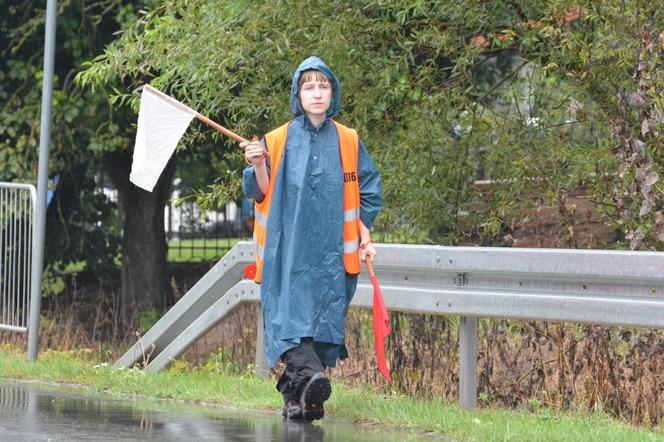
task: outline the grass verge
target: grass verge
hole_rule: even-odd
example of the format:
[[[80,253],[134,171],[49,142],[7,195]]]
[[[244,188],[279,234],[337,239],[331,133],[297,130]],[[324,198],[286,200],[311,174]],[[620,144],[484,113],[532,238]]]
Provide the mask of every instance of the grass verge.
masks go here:
[[[579,441],[645,441],[664,440],[664,432],[630,427],[613,419],[601,412],[589,415],[564,413],[546,408],[533,412],[498,409],[483,409],[464,411],[443,400],[414,398],[390,392],[373,390],[366,388],[352,388],[335,381],[333,397],[326,404],[326,415],[332,418],[343,418],[391,426],[407,430],[432,432],[463,440],[496,441],[510,440],[519,441]],[[279,412],[281,399],[272,382],[251,375],[251,367],[243,374],[237,374],[220,364],[208,364],[199,369],[186,371],[172,370],[149,374],[139,370],[115,370],[104,364],[99,364],[89,350],[74,352],[44,351],[36,362],[27,362],[23,353],[5,345],[0,350],[0,379],[36,380],[79,384],[96,390],[131,396],[136,395],[229,405],[239,408]]]

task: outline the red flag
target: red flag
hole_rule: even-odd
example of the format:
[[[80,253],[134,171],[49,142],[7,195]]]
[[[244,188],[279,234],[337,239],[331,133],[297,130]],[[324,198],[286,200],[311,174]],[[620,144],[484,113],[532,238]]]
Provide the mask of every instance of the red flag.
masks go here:
[[[384,340],[391,331],[389,320],[389,316],[379,284],[372,267],[371,259],[367,254],[366,262],[372,284],[374,289],[373,298],[373,323],[375,347],[378,369],[388,383],[392,381],[386,362],[384,354]]]

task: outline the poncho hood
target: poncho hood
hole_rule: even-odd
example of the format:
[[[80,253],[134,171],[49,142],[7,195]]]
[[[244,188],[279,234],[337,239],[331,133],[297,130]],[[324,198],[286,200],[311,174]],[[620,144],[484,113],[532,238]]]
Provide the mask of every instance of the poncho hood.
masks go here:
[[[304,114],[298,94],[299,81],[302,73],[308,70],[317,70],[321,72],[332,82],[334,94],[329,108],[327,112],[327,117],[331,118],[337,115],[340,111],[341,85],[337,78],[329,67],[319,58],[315,56],[311,56],[301,63],[296,70],[293,76],[291,92],[291,107],[293,118]]]

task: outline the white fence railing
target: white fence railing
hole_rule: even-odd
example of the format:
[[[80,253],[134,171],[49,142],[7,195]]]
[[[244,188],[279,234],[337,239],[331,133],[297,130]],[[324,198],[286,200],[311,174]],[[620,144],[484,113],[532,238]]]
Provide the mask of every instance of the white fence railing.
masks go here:
[[[36,191],[33,185],[9,183],[0,183],[0,329],[19,332],[27,332],[29,319],[31,284],[33,226],[33,216],[36,199]]]

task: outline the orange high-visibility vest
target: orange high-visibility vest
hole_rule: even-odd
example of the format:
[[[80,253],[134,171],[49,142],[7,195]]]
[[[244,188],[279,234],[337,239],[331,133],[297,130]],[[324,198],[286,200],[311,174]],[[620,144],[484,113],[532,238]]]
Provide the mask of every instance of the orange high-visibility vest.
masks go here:
[[[358,135],[355,130],[333,121],[338,131],[344,182],[344,200],[343,204],[344,214],[344,230],[343,234],[344,262],[345,271],[351,274],[360,274],[359,248],[360,230],[359,216],[360,208],[360,198],[358,176]],[[271,174],[267,191],[262,202],[255,202],[254,238],[256,261],[256,268],[255,283],[261,283],[267,228],[267,223],[277,175],[282,158],[287,136],[288,122],[278,128],[266,134],[265,138],[271,164]]]

